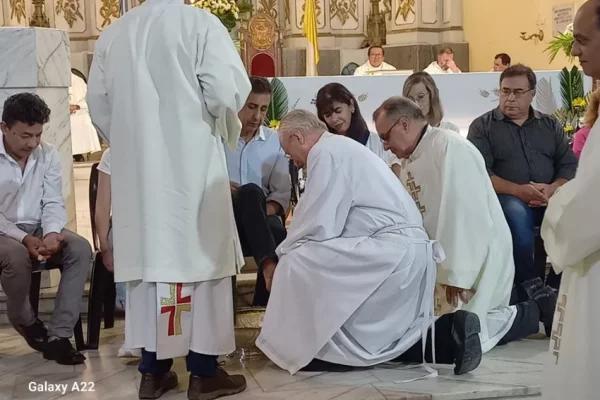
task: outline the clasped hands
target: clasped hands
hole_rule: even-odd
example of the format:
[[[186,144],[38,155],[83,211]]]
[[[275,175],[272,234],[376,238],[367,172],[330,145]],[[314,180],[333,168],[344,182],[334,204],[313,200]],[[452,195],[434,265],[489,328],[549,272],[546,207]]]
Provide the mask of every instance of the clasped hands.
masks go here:
[[[558,189],[558,185],[554,184],[544,184],[531,182],[530,184],[521,185],[516,196],[521,200],[526,203],[531,207],[544,207],[548,205],[548,200],[556,191]]]
[[[455,308],[458,307],[460,301],[465,304],[468,304],[472,298],[476,293],[476,289],[465,289],[457,287],[445,285],[441,285],[444,287],[446,294],[446,299],[447,303],[451,305]]]
[[[64,240],[64,236],[58,233],[52,232],[45,235],[43,239],[28,235],[23,239],[23,243],[29,253],[31,259],[39,261],[43,261],[47,260],[61,249]]]

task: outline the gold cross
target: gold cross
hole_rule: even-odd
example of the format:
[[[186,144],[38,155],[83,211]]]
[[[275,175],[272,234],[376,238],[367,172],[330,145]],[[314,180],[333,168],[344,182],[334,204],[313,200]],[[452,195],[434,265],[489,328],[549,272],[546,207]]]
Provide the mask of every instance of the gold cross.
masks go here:
[[[408,172],[407,177],[408,177],[407,184],[408,189],[420,212],[423,214],[426,212],[426,207],[422,205],[421,204],[419,198],[419,194],[421,191],[421,187],[418,185],[416,185],[414,178],[410,172]]]

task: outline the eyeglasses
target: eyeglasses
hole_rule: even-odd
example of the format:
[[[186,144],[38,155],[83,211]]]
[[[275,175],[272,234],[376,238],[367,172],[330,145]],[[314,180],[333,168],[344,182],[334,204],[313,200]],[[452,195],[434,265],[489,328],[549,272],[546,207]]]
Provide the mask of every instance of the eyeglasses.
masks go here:
[[[427,99],[429,99],[429,93],[422,93],[415,97],[413,97],[407,96],[407,98],[417,103],[421,103]]]
[[[514,89],[514,90],[506,88],[502,88],[500,91],[501,96],[508,97],[512,94],[516,99],[520,98],[525,95],[525,94],[530,92],[535,89],[524,90],[522,89]]]
[[[386,133],[379,135],[380,140],[383,142],[385,142],[389,140],[389,138],[390,134],[393,129],[400,121],[400,119],[398,119],[388,130]]]

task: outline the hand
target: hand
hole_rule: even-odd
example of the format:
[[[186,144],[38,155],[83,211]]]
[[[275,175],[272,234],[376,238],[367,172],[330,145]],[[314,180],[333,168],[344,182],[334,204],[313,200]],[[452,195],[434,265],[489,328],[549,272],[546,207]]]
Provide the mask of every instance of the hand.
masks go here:
[[[460,301],[465,304],[468,304],[471,299],[475,295],[476,291],[475,289],[465,289],[452,286],[445,286],[446,292],[446,299],[448,303],[454,307],[458,307]]]
[[[80,106],[76,105],[70,105],[70,113],[73,114],[78,110],[80,110]]]
[[[52,255],[59,251],[62,247],[62,243],[64,240],[64,236],[58,233],[53,232],[48,234],[43,238],[43,243],[47,251]]]
[[[31,259],[39,261],[46,260],[52,255],[46,248],[44,242],[40,239],[30,235],[27,235],[22,242],[28,251]]]
[[[103,264],[108,271],[113,272],[114,272],[114,260],[112,252],[109,250],[102,250],[101,253],[102,260]]]
[[[454,72],[458,72],[458,67],[456,65],[454,60],[450,59],[451,60],[448,60],[446,64],[448,68],[452,70]]]
[[[267,290],[268,291],[270,292],[271,290],[273,280],[275,271],[277,266],[276,262],[272,260],[268,260],[264,262],[263,263],[262,267],[263,277],[264,277]]]
[[[266,201],[266,213],[268,216],[275,215],[280,215],[281,206],[276,202],[272,201],[268,201],[267,203]]]
[[[230,181],[230,186],[231,194],[234,195],[236,194],[240,187],[240,184],[236,183],[237,182]]]
[[[554,194],[558,188],[558,185],[554,184],[543,184],[531,182],[530,184],[545,195],[547,199],[551,198]]]
[[[515,196],[527,204],[542,204],[547,203],[548,199],[546,195],[534,186],[531,184],[527,184],[523,185],[519,185]]]

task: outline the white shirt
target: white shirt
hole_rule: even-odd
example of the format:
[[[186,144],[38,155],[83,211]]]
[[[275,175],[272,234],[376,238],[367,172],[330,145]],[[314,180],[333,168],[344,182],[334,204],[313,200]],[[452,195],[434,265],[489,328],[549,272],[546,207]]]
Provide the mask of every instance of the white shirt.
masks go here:
[[[354,73],[355,76],[363,76],[368,75],[368,72],[375,71],[396,70],[396,69],[393,65],[383,62],[377,67],[372,66],[368,60],[367,62],[357,68]]]
[[[60,233],[65,227],[67,223],[66,209],[62,195],[62,188],[61,167],[59,153],[49,144],[42,141],[29,157],[24,172],[14,159],[8,155],[5,149],[3,140],[0,141],[0,235],[10,236],[21,243],[27,234],[18,228],[16,224],[41,224],[44,236],[53,232]]]
[[[100,162],[97,168],[97,170],[102,172],[110,176],[111,174],[111,165],[110,148],[108,148],[103,154],[101,158]]]
[[[268,201],[274,201],[280,204],[285,212],[289,206],[291,191],[291,185],[289,171],[289,161],[281,147],[277,132],[271,129],[261,126],[258,133],[247,143],[240,137],[233,153],[227,146],[225,149],[229,179],[241,185],[253,183],[262,188]]]
[[[423,72],[426,72],[430,74],[451,74],[456,72],[453,71],[449,68],[445,70],[436,62],[438,61],[433,61],[429,66],[425,68]],[[463,72],[459,69],[457,73]]]

